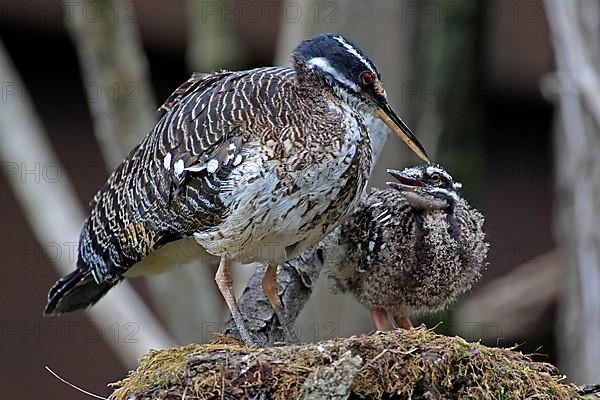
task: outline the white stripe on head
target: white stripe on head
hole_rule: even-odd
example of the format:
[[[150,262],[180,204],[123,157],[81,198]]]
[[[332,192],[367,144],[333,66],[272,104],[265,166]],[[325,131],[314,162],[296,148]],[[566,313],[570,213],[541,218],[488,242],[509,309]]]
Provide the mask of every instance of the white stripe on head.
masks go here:
[[[441,193],[452,198],[455,202],[458,202],[460,198],[458,194],[454,191],[443,188],[432,188],[428,190],[432,193]]]
[[[337,36],[333,38],[345,47],[345,49],[351,54],[356,57],[372,72],[376,74],[377,74],[372,64],[363,56],[360,53],[356,48],[346,41],[343,37],[339,36]]]
[[[328,60],[322,57],[315,57],[308,60],[308,64],[309,68],[316,67],[327,73],[331,75],[337,80],[347,86],[352,88],[355,92],[359,92],[359,87],[353,82],[349,80],[333,67],[331,65]]]

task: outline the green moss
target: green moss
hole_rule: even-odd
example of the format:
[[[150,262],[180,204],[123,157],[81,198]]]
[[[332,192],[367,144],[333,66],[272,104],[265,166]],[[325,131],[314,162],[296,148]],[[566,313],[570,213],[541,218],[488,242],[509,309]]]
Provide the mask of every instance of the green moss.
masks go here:
[[[247,347],[231,339],[220,337],[215,342],[204,345],[192,345],[152,352],[142,358],[139,367],[123,380],[115,384],[116,389],[111,398],[115,400],[124,400],[129,398],[172,399],[184,397],[189,400],[207,398],[251,398],[263,396],[274,399],[300,398],[307,378],[323,368],[330,368],[345,354],[360,356],[362,363],[352,381],[351,394],[366,398],[427,398],[432,395],[444,398],[473,398],[518,399],[533,397],[537,399],[570,399],[579,397],[575,386],[561,383],[563,377],[557,374],[556,368],[548,364],[535,362],[513,349],[490,348],[476,343],[469,343],[460,338],[438,335],[424,328],[408,330],[398,330],[366,336],[332,340],[316,344],[259,349]]]
[[[180,380],[182,371],[184,371],[186,364],[190,358],[206,353],[222,351],[234,351],[237,349],[243,349],[248,352],[248,349],[238,345],[238,342],[233,339],[223,337],[219,337],[216,342],[206,345],[191,344],[184,346],[171,348],[163,350],[152,350],[140,359],[138,368],[134,371],[131,371],[129,376],[124,380],[110,385],[119,388],[112,394],[111,398],[128,398],[130,393],[141,393],[159,388],[167,387]]]
[[[497,398],[502,399],[506,398],[505,397],[505,389],[502,385],[498,384],[500,385],[496,385],[494,392]]]

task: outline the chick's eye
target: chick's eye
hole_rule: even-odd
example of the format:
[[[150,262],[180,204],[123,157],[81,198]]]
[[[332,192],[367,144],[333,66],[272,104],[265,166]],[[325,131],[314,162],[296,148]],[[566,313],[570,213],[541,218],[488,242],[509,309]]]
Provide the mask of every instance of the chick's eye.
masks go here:
[[[371,84],[374,80],[374,74],[370,71],[363,71],[359,76],[359,80],[362,86],[367,86]]]
[[[438,173],[434,173],[430,175],[430,182],[434,184],[439,184],[441,182],[441,178],[439,174]]]

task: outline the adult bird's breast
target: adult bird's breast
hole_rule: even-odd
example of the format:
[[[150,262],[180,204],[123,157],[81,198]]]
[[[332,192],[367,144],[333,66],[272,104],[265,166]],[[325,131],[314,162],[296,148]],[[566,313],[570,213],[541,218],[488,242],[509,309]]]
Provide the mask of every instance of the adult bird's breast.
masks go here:
[[[290,259],[314,245],[354,208],[364,189],[370,168],[370,142],[362,119],[353,116],[346,118],[338,129],[342,128],[340,136],[316,137],[302,150],[284,151],[282,157],[275,157],[258,141],[246,143],[243,151],[244,161],[230,173],[226,181],[221,182],[221,200],[229,212],[220,224],[212,229],[195,233],[196,240],[210,253],[246,263],[266,260],[277,263]]]

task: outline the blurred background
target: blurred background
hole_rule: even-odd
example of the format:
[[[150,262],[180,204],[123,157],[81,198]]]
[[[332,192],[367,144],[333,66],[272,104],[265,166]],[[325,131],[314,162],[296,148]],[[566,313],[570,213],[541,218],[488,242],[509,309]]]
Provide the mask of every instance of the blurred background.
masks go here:
[[[600,382],[600,370],[594,366],[600,357],[600,197],[600,4],[595,0],[405,0],[364,1],[324,0],[144,0],[19,0],[0,0],[0,263],[3,275],[0,284],[0,377],[4,399],[53,398],[73,399],[82,397],[44,371],[45,364],[70,381],[102,396],[111,393],[106,384],[122,378],[148,348],[207,340],[221,329],[228,315],[213,280],[215,266],[201,263],[144,281],[139,279],[112,291],[89,313],[78,312],[58,318],[42,318],[48,289],[58,277],[73,268],[77,238],[91,198],[125,154],[155,123],[155,109],[191,72],[285,64],[298,41],[320,32],[339,32],[354,40],[379,67],[392,105],[417,134],[434,160],[443,164],[463,184],[465,197],[487,217],[485,229],[491,244],[488,267],[478,285],[453,308],[422,321],[437,331],[490,345],[507,346],[518,344],[522,350],[557,365],[577,383]],[[330,294],[324,275],[296,324],[305,342],[370,332],[369,312],[351,298]],[[403,167],[418,161],[393,137],[379,159],[371,184],[383,186],[386,167]],[[240,292],[253,268],[234,268]]]

